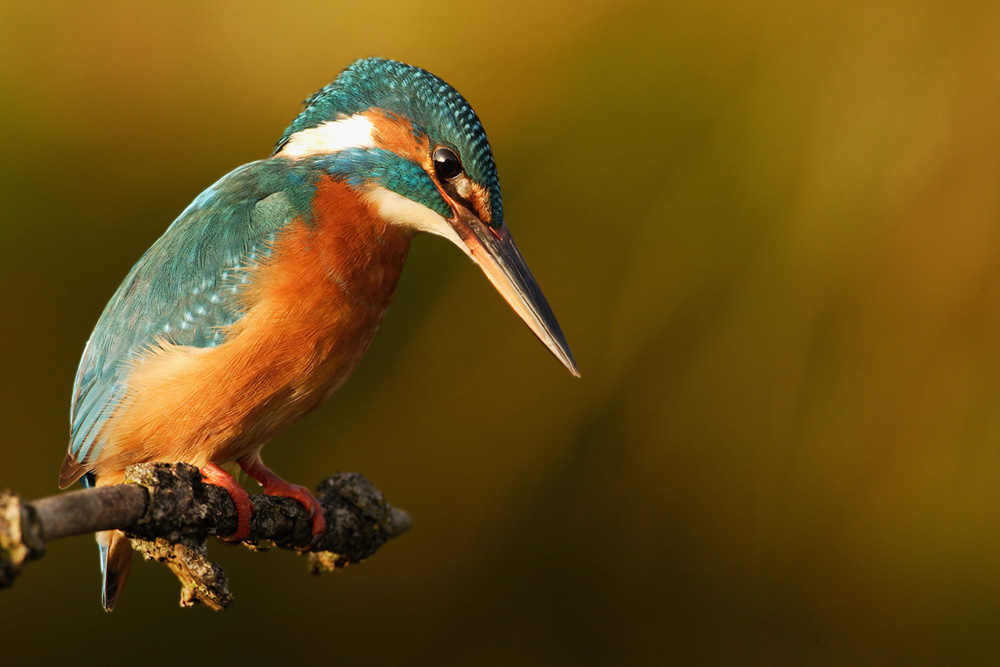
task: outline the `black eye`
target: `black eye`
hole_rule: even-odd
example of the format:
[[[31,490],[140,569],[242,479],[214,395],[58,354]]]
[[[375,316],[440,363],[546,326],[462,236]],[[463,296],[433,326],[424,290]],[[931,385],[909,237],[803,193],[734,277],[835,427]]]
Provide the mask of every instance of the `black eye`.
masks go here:
[[[461,174],[463,170],[462,164],[454,151],[446,147],[439,147],[434,150],[432,157],[436,172],[439,177],[446,180],[450,180]]]

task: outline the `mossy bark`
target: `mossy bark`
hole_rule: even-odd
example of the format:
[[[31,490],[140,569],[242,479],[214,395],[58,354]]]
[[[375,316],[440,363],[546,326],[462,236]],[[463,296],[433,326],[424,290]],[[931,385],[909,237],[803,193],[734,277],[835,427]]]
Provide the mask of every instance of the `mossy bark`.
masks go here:
[[[181,606],[201,602],[214,609],[223,609],[232,601],[224,571],[207,559],[206,540],[212,536],[227,536],[236,530],[236,510],[226,490],[204,482],[198,469],[186,464],[146,464],[129,467],[125,484],[66,493],[29,503],[10,492],[0,493],[0,588],[10,586],[28,561],[43,556],[46,542],[68,536],[109,529],[123,529],[132,540],[133,547],[147,558],[166,564],[182,583]],[[378,490],[357,473],[340,473],[320,483],[317,495],[327,522],[327,530],[312,548],[311,521],[307,511],[294,500],[258,494],[251,497],[255,509],[246,546],[257,549],[272,545],[309,553],[312,573],[329,571],[366,559],[388,540],[407,531],[411,525],[409,515],[388,505]]]

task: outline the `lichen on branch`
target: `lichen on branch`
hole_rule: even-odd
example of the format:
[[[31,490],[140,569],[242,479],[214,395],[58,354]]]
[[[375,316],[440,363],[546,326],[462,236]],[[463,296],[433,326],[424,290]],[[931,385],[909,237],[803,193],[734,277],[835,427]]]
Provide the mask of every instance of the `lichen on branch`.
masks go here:
[[[210,537],[231,535],[236,529],[236,510],[226,490],[204,482],[198,469],[190,465],[153,463],[129,466],[125,484],[74,491],[28,503],[10,491],[0,492],[0,588],[9,587],[27,563],[42,556],[48,543],[55,539],[110,529],[124,530],[132,540],[133,547],[145,557],[166,564],[182,583],[181,606],[201,602],[214,609],[223,609],[233,600],[222,568],[207,559],[206,540]],[[410,529],[410,516],[386,503],[382,496],[363,476],[355,473],[339,473],[321,482],[316,495],[324,511],[328,528],[312,549],[311,521],[307,511],[294,500],[260,494],[251,496],[255,511],[246,545],[256,549],[268,543],[310,555],[310,571],[317,573],[357,563],[374,554],[382,544]]]

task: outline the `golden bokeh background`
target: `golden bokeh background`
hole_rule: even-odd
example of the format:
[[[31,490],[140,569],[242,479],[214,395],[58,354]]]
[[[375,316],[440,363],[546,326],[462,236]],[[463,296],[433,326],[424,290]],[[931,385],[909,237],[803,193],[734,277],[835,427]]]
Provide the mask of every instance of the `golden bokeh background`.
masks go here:
[[[356,57],[381,54],[425,67],[460,89],[484,119],[499,165],[508,223],[563,326],[584,376],[575,381],[548,355],[463,255],[438,238],[417,238],[392,309],[360,370],[332,401],[264,449],[266,462],[290,480],[310,484],[339,469],[360,471],[414,518],[414,530],[360,566],[314,580],[294,554],[209,547],[228,572],[237,601],[226,613],[177,609],[177,582],[159,565],[138,563],[114,615],[99,609],[97,552],[87,537],[58,542],[0,597],[0,650],[4,664],[212,661],[360,664],[998,664],[1000,652],[1000,5],[994,2],[910,0],[500,3],[172,2],[0,2],[0,225],[3,241],[0,354],[4,424],[0,484],[33,498],[55,493],[76,363],[99,312],[133,263],[195,195],[233,167],[266,156],[305,98]]]

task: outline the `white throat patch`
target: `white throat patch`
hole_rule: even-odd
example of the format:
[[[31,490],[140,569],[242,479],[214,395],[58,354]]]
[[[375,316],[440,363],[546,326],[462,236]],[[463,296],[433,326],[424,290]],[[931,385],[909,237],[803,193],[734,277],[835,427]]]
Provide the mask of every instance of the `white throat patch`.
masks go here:
[[[376,147],[373,135],[374,126],[370,120],[359,114],[334,121],[327,121],[315,127],[299,131],[292,135],[276,156],[294,159],[308,157],[314,155],[334,153],[347,148],[365,148]]]
[[[446,219],[436,212],[425,206],[381,186],[375,186],[367,190],[364,195],[376,208],[380,216],[391,224],[398,225],[415,232],[426,232],[443,237],[451,241],[471,258],[473,257],[468,247]]]

